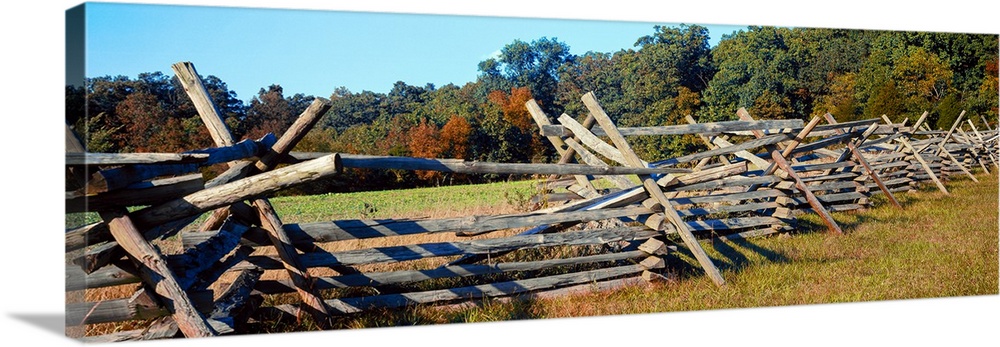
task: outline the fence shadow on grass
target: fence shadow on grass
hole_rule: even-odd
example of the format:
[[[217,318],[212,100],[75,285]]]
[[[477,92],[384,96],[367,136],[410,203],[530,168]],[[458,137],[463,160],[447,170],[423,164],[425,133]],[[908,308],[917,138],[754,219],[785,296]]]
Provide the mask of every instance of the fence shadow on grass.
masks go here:
[[[741,238],[732,240],[712,239],[709,245],[717,254],[709,256],[712,262],[722,271],[738,272],[755,262],[753,258],[763,258],[763,261],[774,263],[789,263],[790,259],[780,252],[761,246],[752,239]],[[694,260],[693,254],[685,247],[678,247],[677,251],[666,257],[669,268],[676,269],[682,274],[691,274],[695,276],[704,276],[704,271]]]

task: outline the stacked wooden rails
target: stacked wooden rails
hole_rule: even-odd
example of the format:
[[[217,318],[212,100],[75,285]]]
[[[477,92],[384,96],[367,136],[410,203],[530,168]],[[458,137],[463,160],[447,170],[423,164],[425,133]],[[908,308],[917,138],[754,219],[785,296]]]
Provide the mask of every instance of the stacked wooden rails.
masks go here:
[[[332,316],[359,312],[374,307],[396,307],[415,303],[461,301],[484,296],[502,296],[548,289],[566,290],[601,280],[602,285],[623,285],[652,269],[662,268],[668,246],[652,237],[660,235],[643,228],[617,225],[548,235],[521,235],[486,239],[469,237],[504,229],[596,220],[643,214],[643,210],[622,205],[620,209],[559,214],[533,214],[469,217],[438,220],[348,221],[285,225],[265,197],[277,191],[332,175],[344,167],[512,174],[643,175],[691,172],[674,168],[606,167],[572,164],[487,163],[456,160],[325,154],[299,159],[286,155],[329,108],[329,102],[318,98],[280,138],[270,135],[258,140],[235,143],[212,105],[192,65],[182,62],[173,66],[219,147],[176,154],[143,153],[127,154],[87,153],[75,135],[67,128],[67,177],[72,179],[67,190],[68,212],[97,212],[102,221],[67,229],[67,327],[134,320],[143,328],[85,338],[100,341],[206,336],[245,331],[249,321],[280,318],[285,313],[296,319],[307,313],[319,328],[330,328]],[[365,239],[398,239],[406,235],[447,232],[455,233],[454,241],[410,244],[387,247],[365,247]],[[563,258],[493,262],[500,253],[560,247]],[[130,296],[88,301],[82,292],[123,285],[135,289]],[[433,267],[391,271],[371,270],[371,265],[410,262],[429,258]],[[165,255],[156,245],[183,230],[184,251]],[[295,305],[266,305],[262,295],[292,293],[299,299]],[[230,167],[223,174],[206,182],[199,169],[216,164]],[[358,240],[353,250],[325,251],[321,245],[345,240]],[[339,288],[371,288],[383,294],[355,297],[335,291]],[[201,226],[185,227],[202,213],[211,213]],[[277,279],[261,279],[265,271],[285,273]],[[334,270],[335,276],[315,276],[314,269]],[[469,260],[482,254],[491,261],[478,265]],[[293,163],[277,169],[279,162]]]
[[[638,219],[650,228],[663,230],[668,234],[683,227],[696,232],[698,238],[718,237],[722,238],[758,236],[792,228],[797,214],[808,212],[818,214],[831,232],[843,232],[828,212],[856,210],[870,205],[869,196],[882,193],[892,205],[902,208],[893,194],[912,190],[920,183],[933,182],[943,191],[948,192],[941,181],[959,174],[975,181],[972,165],[977,164],[988,173],[990,164],[997,169],[996,131],[980,132],[976,128],[964,133],[961,114],[950,131],[916,131],[927,116],[926,112],[911,128],[904,123],[893,123],[886,118],[839,123],[829,114],[823,116],[829,124],[818,126],[819,116],[808,124],[781,124],[777,121],[755,121],[744,108],[737,111],[739,121],[708,124],[698,124],[688,116],[689,125],[609,129],[605,127],[591,129],[602,117],[607,118],[593,94],[587,94],[582,99],[590,111],[582,122],[564,114],[556,118],[557,125],[532,100],[526,104],[541,132],[562,156],[560,162],[582,161],[592,165],[630,164],[623,160],[622,136],[671,135],[697,134],[710,150],[654,163],[639,161],[643,166],[658,167],[683,165],[694,168],[691,177],[734,165],[752,168],[732,171],[711,182],[700,182],[691,186],[666,184],[670,180],[661,178],[657,180],[670,208],[678,212],[683,222],[665,226],[654,214],[646,220]],[[548,185],[547,200],[566,199],[572,201],[584,201],[603,192],[593,187],[613,185],[625,190],[629,183],[612,178],[610,183],[597,184],[608,177],[577,176],[572,178],[552,177]],[[664,209],[663,199],[646,198],[642,206]],[[713,271],[713,264],[701,262],[709,276]],[[602,135],[612,139],[614,146],[601,140]],[[771,231],[755,229],[769,224]],[[697,244],[685,242],[691,248],[699,248]],[[971,128],[976,126],[970,121],[965,121]]]
[[[93,342],[203,336],[247,331],[248,323],[308,317],[321,329],[331,328],[335,317],[381,308],[398,308],[416,304],[453,304],[488,297],[561,294],[665,279],[667,257],[683,246],[718,286],[726,281],[701,247],[703,239],[756,237],[794,230],[800,213],[817,213],[830,232],[843,233],[829,212],[865,209],[872,194],[884,194],[890,203],[900,207],[893,195],[932,180],[944,191],[942,180],[977,169],[997,168],[997,130],[963,129],[959,122],[948,132],[919,128],[926,115],[911,126],[875,119],[840,123],[828,115],[810,120],[754,120],[746,109],[737,111],[737,121],[682,125],[618,128],[590,92],[582,97],[589,111],[582,123],[567,115],[550,118],[531,100],[526,106],[561,158],[555,164],[467,162],[460,160],[289,152],[329,107],[327,100],[317,99],[285,134],[235,143],[214,108],[190,62],[173,65],[218,147],[175,154],[88,154],[68,129],[67,177],[74,180],[67,193],[67,212],[97,212],[102,221],[67,229],[67,326],[129,321],[142,322],[138,329],[85,338]],[[266,198],[276,191],[334,174],[343,168],[433,170],[446,172],[548,175],[549,207],[527,213],[431,219],[343,220],[284,224]],[[654,163],[639,158],[627,142],[631,136],[698,135],[708,149]],[[137,289],[126,298],[86,301],[77,293],[124,285]],[[184,251],[165,255],[155,245],[179,233]],[[199,170],[209,165],[227,165],[227,172],[205,182]],[[200,225],[187,226],[204,213],[209,217]],[[284,295],[280,304],[263,298],[271,295]]]

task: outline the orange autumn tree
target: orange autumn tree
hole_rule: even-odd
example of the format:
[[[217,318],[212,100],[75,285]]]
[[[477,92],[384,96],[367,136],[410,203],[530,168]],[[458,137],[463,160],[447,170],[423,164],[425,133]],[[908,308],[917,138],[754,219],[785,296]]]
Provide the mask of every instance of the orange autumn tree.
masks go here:
[[[421,123],[409,129],[408,145],[410,152],[414,157],[431,158],[438,158],[444,150],[441,141],[441,131],[432,123],[430,123],[425,120],[421,120]],[[441,173],[437,171],[428,171],[418,170],[414,172],[419,179],[429,181],[435,181],[441,177]]]
[[[457,115],[452,115],[446,124],[441,128],[440,135],[440,142],[442,146],[442,154],[449,157],[459,159],[465,159],[469,149],[469,138],[472,133],[472,128],[469,122],[464,118]]]
[[[531,116],[526,107],[525,103],[533,98],[531,91],[528,87],[516,87],[511,89],[510,94],[497,90],[493,91],[488,95],[488,99],[497,106],[499,106],[504,120],[525,134],[531,134],[531,140],[529,144],[530,152],[533,161],[539,160],[544,154],[545,149],[540,146],[541,142],[540,137]]]
[[[532,98],[530,90],[526,87],[517,87],[511,89],[510,94],[497,90],[491,92],[488,96],[489,100],[500,107],[504,120],[524,131],[530,131],[533,125],[530,114],[528,112],[525,103]]]
[[[171,117],[163,105],[157,100],[155,96],[144,91],[138,91],[128,95],[121,103],[116,106],[115,111],[123,126],[125,131],[118,134],[119,147],[129,151],[142,152],[179,152],[196,148],[209,147],[210,142],[207,130],[197,122],[192,124],[186,119]]]
[[[121,103],[116,106],[115,111],[124,127],[125,131],[117,135],[118,147],[137,152],[155,152],[148,141],[160,130],[158,126],[164,123],[168,116],[154,95],[141,91],[130,93]]]

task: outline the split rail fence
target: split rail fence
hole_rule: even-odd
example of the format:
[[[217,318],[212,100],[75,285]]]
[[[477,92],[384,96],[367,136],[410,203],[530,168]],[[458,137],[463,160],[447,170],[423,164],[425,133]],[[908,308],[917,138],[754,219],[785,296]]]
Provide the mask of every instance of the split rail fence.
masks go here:
[[[929,181],[948,194],[944,181],[955,175],[976,179],[971,170],[998,170],[997,129],[979,129],[961,114],[948,132],[927,128],[925,112],[912,126],[883,118],[839,123],[830,115],[803,120],[758,120],[741,108],[735,121],[678,125],[618,128],[591,92],[581,97],[589,112],[581,122],[565,114],[550,118],[532,100],[525,104],[539,128],[561,157],[555,164],[469,162],[460,160],[290,152],[331,105],[318,97],[283,135],[235,142],[220,118],[192,64],[176,63],[173,67],[218,147],[179,153],[89,153],[67,126],[67,174],[77,183],[66,195],[67,212],[97,212],[101,221],[66,231],[67,326],[129,321],[143,321],[143,328],[84,338],[93,342],[207,336],[246,332],[248,322],[310,317],[321,330],[332,327],[333,318],[379,308],[399,308],[411,305],[469,303],[481,298],[561,294],[663,280],[668,255],[683,248],[715,283],[724,287],[725,279],[701,246],[702,240],[756,237],[795,230],[800,213],[816,213],[830,233],[844,232],[829,213],[867,208],[872,195],[883,194],[887,203],[903,209],[894,196]],[[345,220],[291,224],[283,223],[266,196],[280,190],[337,174],[345,168],[424,170],[463,173],[547,175],[542,198],[555,206],[527,213],[434,219]],[[708,150],[656,162],[643,161],[630,147],[628,137],[698,135]],[[72,293],[140,283],[128,298],[88,301]],[[154,243],[178,234],[185,251],[166,255]],[[453,235],[448,241],[408,243],[401,237],[440,233]],[[224,163],[230,168],[207,182],[198,171],[200,167]],[[264,294],[293,294],[293,304],[265,304]],[[530,261],[504,255],[549,249]],[[378,264],[412,263],[413,269],[379,270]],[[356,247],[330,252],[321,246],[349,242]],[[202,213],[210,216],[198,227],[187,227]],[[275,279],[262,279],[265,270],[285,273]],[[335,272],[332,276],[315,276],[317,269]],[[393,246],[365,247],[375,241]]]

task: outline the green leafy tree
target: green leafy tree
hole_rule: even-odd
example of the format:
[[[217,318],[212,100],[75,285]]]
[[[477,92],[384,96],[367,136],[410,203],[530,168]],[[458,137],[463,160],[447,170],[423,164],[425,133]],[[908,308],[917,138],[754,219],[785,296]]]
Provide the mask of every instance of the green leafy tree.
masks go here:
[[[1000,83],[998,83],[998,61],[995,57],[992,61],[987,63],[984,68],[985,72],[985,76],[975,93],[971,105],[976,113],[983,115],[983,118],[992,120],[991,127],[995,128],[998,116],[998,90],[1000,90]]]
[[[865,111],[866,118],[876,118],[882,115],[886,115],[895,122],[902,122],[903,115],[906,110],[906,106],[903,100],[902,94],[893,81],[888,80],[877,90],[866,106]]]
[[[380,107],[385,96],[384,94],[376,93],[369,91],[364,91],[360,93],[353,93],[345,88],[341,87],[336,89],[330,98],[331,104],[330,110],[326,113],[321,121],[324,126],[334,128],[340,133],[352,126],[362,124],[370,124],[378,118],[381,114]]]
[[[589,92],[594,91],[605,97],[611,97],[615,99],[602,101],[617,102],[623,94],[622,87],[623,77],[617,66],[622,55],[627,54],[623,51],[616,54],[595,52],[588,52],[574,60],[563,65],[559,69],[559,81],[555,102],[562,106],[565,113],[574,116],[584,115],[588,112],[581,100],[581,96]],[[559,115],[549,115],[554,117]]]
[[[964,109],[963,105],[956,93],[951,93],[942,99],[931,112],[934,116],[934,123],[929,125],[933,127],[944,129],[949,129]],[[930,115],[927,119],[931,119]]]
[[[740,31],[734,35],[723,38],[713,51],[713,57],[717,63],[718,71],[706,89],[704,98],[709,107],[708,112],[700,117],[702,121],[712,121],[733,120],[737,109],[741,107],[748,108],[755,117],[769,119],[802,118],[796,111],[789,94],[798,89],[794,78],[798,65],[794,55],[789,53],[786,37],[790,29],[770,27],[749,27],[747,31]],[[764,106],[767,110],[758,110],[753,106]]]
[[[575,59],[569,52],[569,46],[555,38],[543,37],[529,43],[520,40],[516,40],[501,49],[499,57],[487,59],[479,64],[482,95],[486,95],[495,90],[509,90],[516,87],[527,87],[546,112],[552,114],[562,113],[561,109],[557,109],[554,102],[558,88],[560,66]]]
[[[833,78],[826,94],[819,96],[814,107],[814,113],[818,114],[829,113],[840,121],[847,121],[858,120],[859,116],[860,108],[855,97],[855,83],[856,73],[851,72],[837,75]]]

